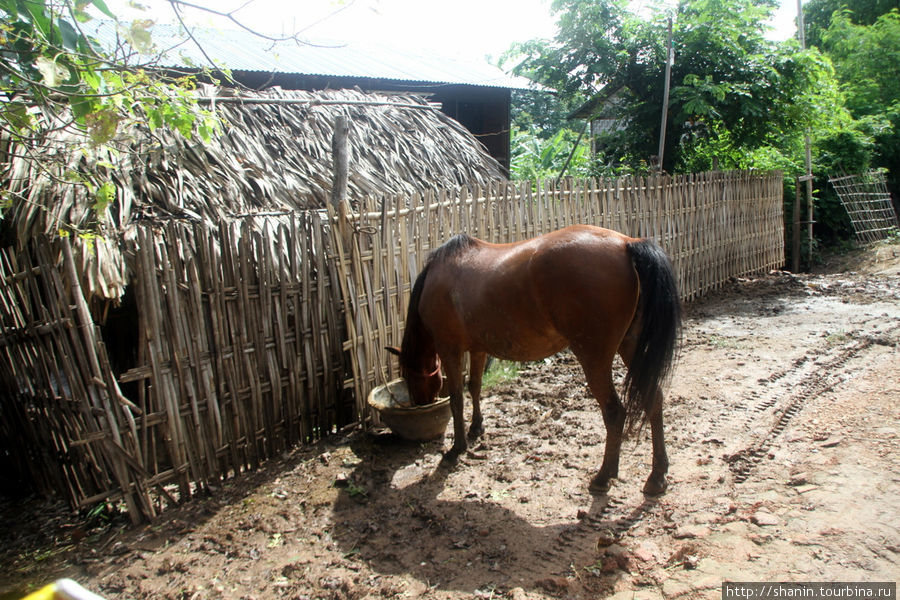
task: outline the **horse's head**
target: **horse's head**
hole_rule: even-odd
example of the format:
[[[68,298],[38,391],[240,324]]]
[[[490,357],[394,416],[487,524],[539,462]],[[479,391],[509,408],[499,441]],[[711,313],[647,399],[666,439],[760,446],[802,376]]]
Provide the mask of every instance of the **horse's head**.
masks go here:
[[[406,381],[413,405],[424,405],[434,403],[441,389],[443,381],[441,373],[441,365],[440,358],[435,354],[434,359],[435,365],[431,368],[422,368],[409,365],[399,349],[394,347],[385,347],[390,353],[398,356],[401,376]]]

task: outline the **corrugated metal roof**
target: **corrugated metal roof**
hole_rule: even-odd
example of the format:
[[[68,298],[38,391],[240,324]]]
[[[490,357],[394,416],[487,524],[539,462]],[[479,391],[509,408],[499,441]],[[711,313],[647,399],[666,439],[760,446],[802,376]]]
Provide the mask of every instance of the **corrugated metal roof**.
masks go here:
[[[181,28],[174,25],[156,24],[152,30],[153,42],[164,54],[161,66],[182,68],[208,65],[211,58],[217,66],[236,71],[290,73],[342,77],[359,77],[405,81],[529,89],[530,82],[526,79],[509,75],[485,61],[475,61],[410,51],[377,44],[351,43],[303,43],[294,41],[272,42],[246,31],[231,31],[202,28],[191,28],[192,35],[203,50],[189,40]],[[111,22],[98,23],[97,35],[102,43],[114,44],[115,30]]]

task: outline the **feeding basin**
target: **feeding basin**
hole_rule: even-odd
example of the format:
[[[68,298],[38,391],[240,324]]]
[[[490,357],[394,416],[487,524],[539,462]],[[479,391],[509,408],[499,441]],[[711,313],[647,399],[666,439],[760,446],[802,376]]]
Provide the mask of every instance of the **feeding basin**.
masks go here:
[[[401,378],[375,388],[369,393],[368,402],[378,413],[381,420],[396,434],[411,441],[425,441],[434,439],[443,435],[451,416],[449,398],[439,398],[434,403],[418,406],[412,404],[406,381]]]

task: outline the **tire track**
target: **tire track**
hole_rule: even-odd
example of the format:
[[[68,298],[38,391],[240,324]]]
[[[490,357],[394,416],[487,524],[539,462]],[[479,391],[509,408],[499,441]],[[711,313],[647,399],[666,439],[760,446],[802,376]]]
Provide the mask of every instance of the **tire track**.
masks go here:
[[[794,418],[801,412],[808,402],[828,392],[845,380],[847,363],[875,345],[891,344],[888,336],[897,330],[899,326],[893,326],[878,334],[867,334],[857,331],[847,334],[852,340],[832,350],[827,350],[818,358],[810,360],[809,353],[794,362],[794,372],[799,371],[799,378],[792,386],[795,391],[783,401],[771,398],[757,404],[755,414],[748,415],[747,426],[758,419],[760,413],[774,408],[773,421],[765,433],[750,445],[725,458],[733,475],[735,483],[742,483],[751,477],[754,470],[769,454],[772,447]],[[764,381],[768,384],[788,378],[795,379],[793,371],[775,373]],[[784,387],[784,381],[779,387]]]
[[[551,547],[535,551],[535,555],[544,560],[556,560],[565,559],[571,561],[573,553],[589,549],[592,553],[599,543],[605,546],[616,543],[651,514],[657,502],[652,499],[646,499],[635,507],[616,497],[606,496],[604,505],[590,512],[579,513],[578,522],[563,527],[556,537]]]

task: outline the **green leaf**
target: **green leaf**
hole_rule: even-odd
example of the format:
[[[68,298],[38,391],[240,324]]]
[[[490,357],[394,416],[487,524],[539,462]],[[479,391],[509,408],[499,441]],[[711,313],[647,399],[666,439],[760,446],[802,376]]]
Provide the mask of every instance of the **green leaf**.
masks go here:
[[[53,28],[52,22],[45,12],[46,7],[44,2],[33,2],[17,1],[16,5],[18,9],[18,16],[33,26],[36,37],[46,40],[50,39]]]
[[[700,99],[696,98],[685,103],[684,108],[685,113],[693,115],[707,115],[711,113],[711,107]]]
[[[76,121],[83,124],[87,116],[95,110],[95,99],[88,97],[75,95],[70,98],[69,103]]]
[[[116,193],[116,186],[110,181],[105,181],[94,191],[94,202],[91,208],[98,213],[103,213],[115,199]]]
[[[90,0],[91,3],[107,16],[115,20],[116,19],[116,15],[110,11],[106,4],[103,0]]]
[[[73,13],[77,21],[81,23],[89,22],[92,18],[86,9],[93,3],[89,0],[76,0],[73,9]]]
[[[81,72],[82,80],[93,93],[101,93],[103,92],[102,88],[104,81],[100,76],[91,69],[86,69]]]
[[[15,101],[1,104],[0,105],[0,120],[5,120],[15,131],[23,133],[34,126],[34,119],[27,105],[22,102]]]
[[[132,47],[141,54],[148,55],[152,53],[154,48],[151,31],[150,31],[154,24],[152,20],[143,19],[145,20],[136,20],[132,22],[130,27],[126,33],[126,38]]]
[[[165,123],[163,116],[160,110],[156,108],[148,108],[147,111],[148,123],[150,127],[151,131],[163,127]]]
[[[58,22],[58,28],[61,35],[63,46],[67,49],[74,52],[78,49],[80,34],[68,21],[61,19]]]

